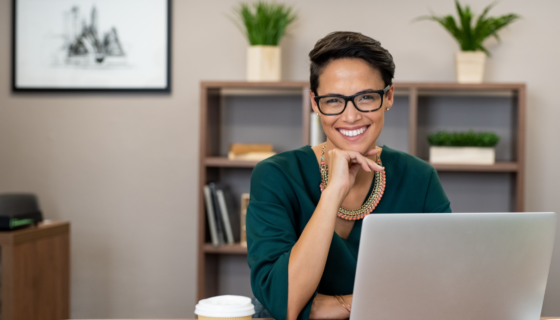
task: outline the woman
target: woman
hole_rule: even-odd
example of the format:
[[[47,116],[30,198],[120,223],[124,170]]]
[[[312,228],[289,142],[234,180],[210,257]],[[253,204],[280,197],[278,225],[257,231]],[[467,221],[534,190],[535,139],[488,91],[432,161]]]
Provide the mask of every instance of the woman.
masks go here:
[[[250,267],[253,293],[275,319],[340,319],[349,317],[351,305],[358,250],[363,217],[371,213],[396,213],[451,212],[450,205],[434,169],[424,161],[386,146],[379,147],[375,144],[383,127],[385,113],[390,110],[394,100],[394,87],[392,83],[395,67],[391,55],[376,41],[359,33],[335,32],[318,41],[309,55],[311,60],[310,95],[314,112],[318,113],[327,138],[326,143],[314,147],[306,146],[299,149],[279,154],[259,163],[253,171],[251,183],[251,199],[247,214],[248,262]]]

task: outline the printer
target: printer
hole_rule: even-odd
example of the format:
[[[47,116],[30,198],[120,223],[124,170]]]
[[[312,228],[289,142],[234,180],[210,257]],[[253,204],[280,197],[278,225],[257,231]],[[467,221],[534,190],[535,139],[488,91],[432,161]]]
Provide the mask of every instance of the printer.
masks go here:
[[[34,194],[22,193],[12,193],[8,194],[0,194],[0,231],[13,230],[30,226],[35,225],[43,220],[42,213],[39,208],[38,199]]]

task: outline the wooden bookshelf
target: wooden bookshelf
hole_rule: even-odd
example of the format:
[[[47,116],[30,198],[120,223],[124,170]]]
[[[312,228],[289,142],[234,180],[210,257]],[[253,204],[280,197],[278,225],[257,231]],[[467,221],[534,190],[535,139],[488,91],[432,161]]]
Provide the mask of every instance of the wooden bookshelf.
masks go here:
[[[210,243],[205,243],[203,249],[206,254],[237,254],[246,255],[247,253],[247,247],[240,245],[239,243],[231,245],[214,246]]]
[[[492,165],[472,165],[450,164],[431,164],[437,171],[465,172],[518,172],[519,168],[518,164],[514,162],[497,162]]]
[[[267,141],[255,141],[253,137],[263,135],[262,139],[278,139],[289,140],[292,145],[281,145],[279,140],[272,141],[276,152],[280,152],[298,148],[309,143],[309,125],[311,108],[309,97],[309,86],[307,82],[261,82],[222,81],[218,82],[202,82],[200,86],[200,158],[198,216],[198,298],[202,299],[210,296],[233,292],[220,292],[220,269],[223,263],[222,257],[243,257],[247,252],[247,248],[238,244],[215,247],[210,243],[206,231],[206,217],[202,187],[210,182],[219,181],[235,184],[238,192],[249,192],[248,183],[252,169],[259,162],[255,161],[234,161],[227,159],[227,148],[232,139],[241,143],[271,143]],[[402,121],[406,122],[408,147],[404,151],[416,156],[425,157],[425,147],[418,142],[426,138],[421,131],[424,110],[433,98],[488,99],[491,106],[493,99],[506,99],[511,113],[510,136],[505,139],[508,144],[509,159],[501,159],[493,165],[451,165],[433,164],[434,168],[442,175],[458,175],[462,177],[507,176],[512,202],[507,204],[511,211],[523,211],[525,162],[525,111],[526,89],[523,83],[495,83],[473,84],[443,83],[420,83],[403,82],[395,84],[395,98],[405,100],[406,116]],[[278,101],[284,103],[292,118],[274,119],[274,123],[260,123],[269,118],[281,118],[282,114],[262,114],[258,117],[251,115],[262,110],[272,111]],[[244,126],[248,128],[245,137],[237,131],[244,131]],[[239,117],[236,113],[243,113],[243,117]],[[274,133],[266,136],[268,130]],[[230,119],[237,119],[237,124]],[[256,122],[261,126],[253,126]]]

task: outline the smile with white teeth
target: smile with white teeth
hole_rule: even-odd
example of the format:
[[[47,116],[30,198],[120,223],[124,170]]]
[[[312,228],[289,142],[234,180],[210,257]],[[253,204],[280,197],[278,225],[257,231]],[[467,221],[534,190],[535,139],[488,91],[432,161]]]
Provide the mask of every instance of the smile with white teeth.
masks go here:
[[[366,127],[362,127],[362,128],[355,130],[349,130],[339,129],[338,131],[344,135],[348,137],[353,137],[361,134],[368,128]]]

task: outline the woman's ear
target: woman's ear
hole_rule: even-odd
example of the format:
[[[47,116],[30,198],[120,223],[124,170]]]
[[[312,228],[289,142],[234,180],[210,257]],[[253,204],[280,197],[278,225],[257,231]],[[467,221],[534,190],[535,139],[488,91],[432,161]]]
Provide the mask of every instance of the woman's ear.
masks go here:
[[[387,92],[385,96],[383,104],[383,108],[387,111],[392,107],[394,100],[394,85],[391,85],[390,89]]]
[[[312,105],[313,112],[318,113],[319,113],[319,111],[314,98],[315,96],[315,95],[310,89],[309,94],[311,102],[311,107]]]

